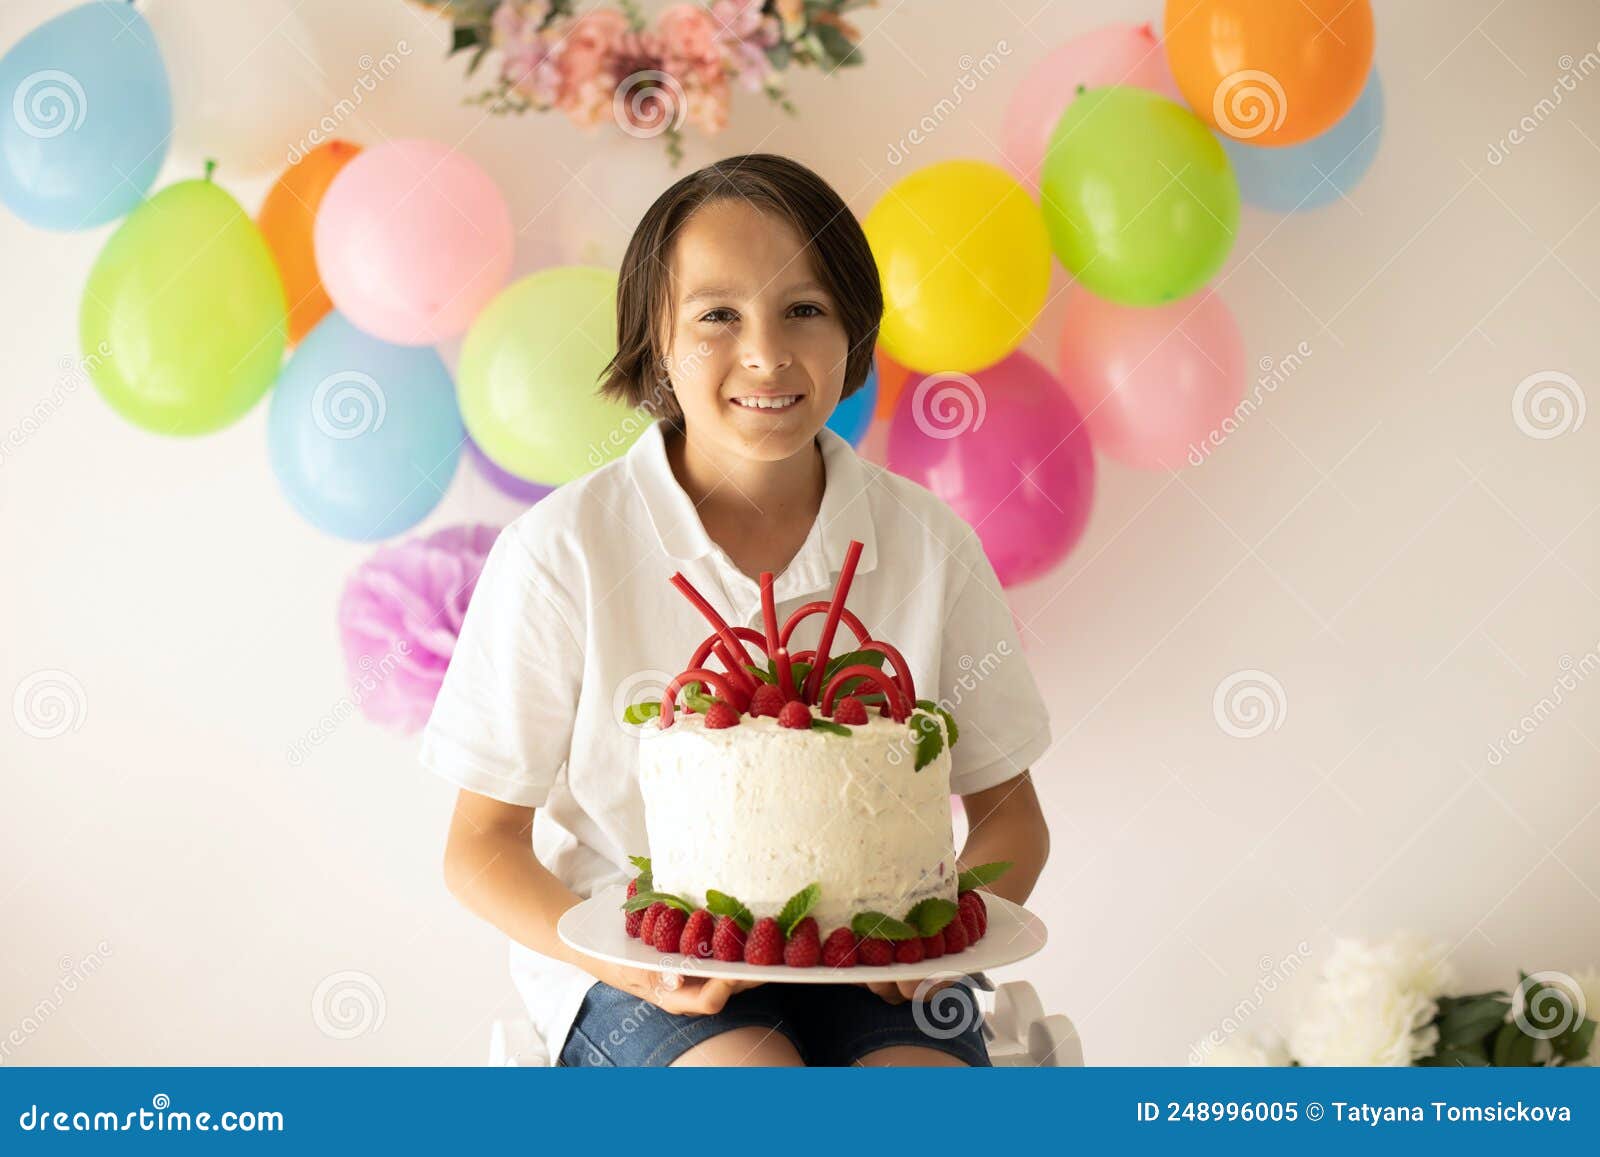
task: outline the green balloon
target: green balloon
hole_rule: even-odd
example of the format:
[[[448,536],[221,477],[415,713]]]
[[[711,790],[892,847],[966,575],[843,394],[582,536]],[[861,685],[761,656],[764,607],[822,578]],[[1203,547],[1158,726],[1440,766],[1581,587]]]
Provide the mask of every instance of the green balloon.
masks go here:
[[[1086,91],[1074,101],[1056,125],[1040,173],[1041,206],[1055,251],[1064,267],[1094,294],[1124,305],[1155,305],[1185,297],[1201,289],[1220,269],[1232,245],[1239,216],[1239,190],[1225,152],[1209,130],[1189,110],[1150,91],[1127,85]]]
[[[215,431],[241,418],[268,389],[279,373],[286,337],[286,299],[271,253],[260,232],[234,199],[208,180],[190,180],[171,185],[135,209],[110,238],[91,271],[80,307],[80,344],[91,379],[110,405],[131,423],[161,434],[194,435]]]
[[[599,268],[561,267],[540,271],[507,287],[479,315],[465,338],[458,364],[457,385],[459,409],[470,436],[495,463],[521,478],[548,486],[575,479],[623,453],[653,420],[652,414],[603,399],[597,393],[599,378],[615,353],[617,275]]]

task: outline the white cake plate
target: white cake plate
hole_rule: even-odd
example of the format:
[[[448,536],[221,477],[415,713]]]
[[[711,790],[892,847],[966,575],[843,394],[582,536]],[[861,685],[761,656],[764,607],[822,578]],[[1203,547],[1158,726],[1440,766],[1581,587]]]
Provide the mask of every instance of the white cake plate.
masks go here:
[[[712,978],[792,983],[832,984],[874,981],[915,981],[938,975],[965,975],[1020,961],[1037,953],[1045,945],[1047,934],[1043,921],[1022,907],[990,893],[983,894],[989,918],[985,935],[962,952],[916,963],[873,966],[858,964],[851,968],[769,966],[720,961],[662,952],[626,934],[622,907],[627,886],[615,884],[568,910],[558,921],[558,935],[565,944],[583,954],[615,963],[649,970]]]

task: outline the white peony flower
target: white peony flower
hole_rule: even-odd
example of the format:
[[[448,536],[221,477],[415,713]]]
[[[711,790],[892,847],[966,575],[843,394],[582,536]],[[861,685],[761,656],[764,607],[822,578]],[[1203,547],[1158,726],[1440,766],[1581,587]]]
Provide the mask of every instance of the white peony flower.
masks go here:
[[[1191,1048],[1192,1063],[1209,1067],[1284,1067],[1290,1065],[1290,1056],[1281,1038],[1274,1033],[1264,1039],[1254,1034],[1235,1033],[1216,1042],[1204,1037]]]
[[[1437,1014],[1437,999],[1455,980],[1442,945],[1415,934],[1399,934],[1377,943],[1346,939],[1338,940],[1290,1036],[1289,1051],[1302,1065],[1407,1066],[1432,1053],[1437,1045],[1437,1029],[1430,1023]]]

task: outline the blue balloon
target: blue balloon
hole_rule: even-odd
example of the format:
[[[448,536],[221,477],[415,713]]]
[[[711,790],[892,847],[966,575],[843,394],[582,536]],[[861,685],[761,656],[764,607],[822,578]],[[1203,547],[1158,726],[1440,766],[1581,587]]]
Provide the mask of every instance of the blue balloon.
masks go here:
[[[143,200],[162,166],[173,127],[169,83],[153,30],[132,4],[95,1],[67,11],[26,35],[0,61],[0,201],[29,224],[52,230],[83,230],[123,217]]]
[[[415,525],[440,502],[456,470],[466,436],[449,372],[433,347],[401,347],[363,333],[337,312],[331,312],[305,337],[285,367],[272,394],[268,420],[269,455],[274,472],[293,507],[320,529],[347,540],[368,541],[392,537]]]
[[[856,447],[865,436],[872,422],[878,394],[878,380],[875,362],[869,369],[868,376],[860,389],[854,394],[840,401],[825,425]]]
[[[1317,208],[1331,203],[1354,188],[1366,173],[1378,153],[1384,116],[1383,92],[1378,73],[1373,69],[1362,93],[1350,111],[1327,132],[1297,145],[1281,148],[1254,147],[1218,134],[1236,175],[1242,199],[1249,204],[1272,211],[1287,213]]]

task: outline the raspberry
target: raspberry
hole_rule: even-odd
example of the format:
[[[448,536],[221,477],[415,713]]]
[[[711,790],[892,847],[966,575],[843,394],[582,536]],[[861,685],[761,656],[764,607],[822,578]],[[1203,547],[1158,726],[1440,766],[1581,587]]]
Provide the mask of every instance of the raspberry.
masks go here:
[[[957,954],[967,948],[970,942],[964,925],[960,918],[951,920],[943,930],[945,955]]]
[[[626,897],[630,899],[636,895],[638,890],[638,880],[635,878],[629,881],[626,893]]]
[[[669,906],[657,919],[653,932],[652,945],[662,952],[677,952],[688,917],[680,908]]]
[[[639,938],[645,912],[642,908],[625,913],[625,932],[631,938]]]
[[[797,924],[784,948],[784,964],[793,967],[813,967],[821,961],[822,948],[818,926],[814,918],[805,917]]]
[[[786,702],[777,716],[780,726],[793,729],[810,729],[812,717],[809,707],[800,700],[796,699]]]
[[[893,943],[887,939],[875,938],[863,938],[858,945],[858,954],[860,962],[865,965],[882,966],[891,964],[894,959],[895,951]]]
[[[639,930],[640,938],[647,944],[653,945],[653,934],[655,925],[661,913],[667,909],[668,905],[658,900],[644,910],[644,916]]]
[[[922,962],[925,956],[925,951],[920,937],[914,937],[896,942],[895,947],[895,962],[905,964],[913,964]]]
[[[840,724],[865,726],[869,721],[865,707],[860,700],[853,696],[844,696],[835,705],[833,721]]]
[[[753,717],[759,716],[778,717],[785,701],[782,690],[774,684],[763,683],[753,692],[748,713]]]
[[[739,725],[740,720],[738,712],[732,707],[721,699],[713,701],[705,715],[704,726],[709,729],[723,729]]]
[[[701,908],[689,915],[680,939],[678,949],[685,956],[708,958],[712,957],[712,942],[715,919],[708,910]]]
[[[842,927],[833,930],[822,946],[822,961],[824,965],[835,968],[855,966],[858,960],[856,935],[848,928]]]
[[[964,929],[969,943],[975,942],[982,935],[979,911],[982,902],[972,890],[958,896],[958,918]]]
[[[717,918],[712,941],[712,955],[716,960],[724,962],[738,962],[744,959],[746,937],[744,932],[732,916],[722,916]]]
[[[930,936],[923,937],[922,942],[925,960],[941,957],[945,954],[945,940],[943,930]]]
[[[774,917],[765,917],[756,922],[745,945],[745,962],[757,965],[777,965],[784,962],[784,936]]]

